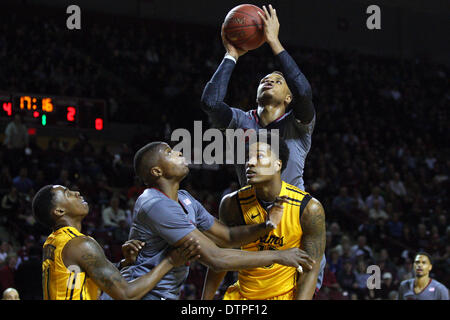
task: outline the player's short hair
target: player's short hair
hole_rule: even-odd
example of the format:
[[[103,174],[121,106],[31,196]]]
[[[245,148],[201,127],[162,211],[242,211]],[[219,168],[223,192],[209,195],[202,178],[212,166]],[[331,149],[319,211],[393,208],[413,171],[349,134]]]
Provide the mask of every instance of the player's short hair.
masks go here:
[[[156,152],[158,146],[165,142],[157,141],[149,143],[137,151],[134,157],[134,166],[135,174],[146,184],[148,184],[149,180],[148,172],[149,166],[154,164],[156,159],[155,154],[155,150]]]
[[[267,131],[262,131],[258,132],[257,137],[257,142],[264,142],[268,144],[271,148],[271,152],[276,150],[272,150],[272,147],[276,140],[277,142],[278,140],[278,154],[275,155],[279,158],[278,159],[282,161],[281,172],[286,168],[289,157],[290,152],[288,147],[285,141],[280,136],[276,134],[271,132],[271,130]]]
[[[43,225],[48,228],[52,228],[55,222],[52,217],[51,212],[55,206],[53,201],[54,195],[53,190],[53,185],[46,185],[39,190],[35,195],[32,201],[32,212],[36,220]]]
[[[284,78],[289,91],[289,93],[291,96],[291,102],[289,103],[293,103],[292,102],[294,98],[294,97],[291,90],[290,90],[289,86],[287,82],[287,80],[282,72],[280,71],[275,70],[275,71],[272,72],[272,73],[280,75]]]
[[[420,251],[416,253],[414,257],[417,257],[419,255],[426,256],[428,259],[431,265],[433,265],[433,262],[430,254],[424,251]]]

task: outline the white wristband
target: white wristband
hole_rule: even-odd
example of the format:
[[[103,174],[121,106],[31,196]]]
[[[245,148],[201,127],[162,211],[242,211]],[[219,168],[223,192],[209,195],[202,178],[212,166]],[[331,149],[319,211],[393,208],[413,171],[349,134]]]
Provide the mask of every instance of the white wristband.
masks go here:
[[[235,62],[233,63],[237,63],[236,59],[232,56],[230,54],[226,53],[224,57],[224,59],[229,59],[233,61]]]
[[[270,220],[266,220],[266,228],[269,228],[276,229],[276,225]]]

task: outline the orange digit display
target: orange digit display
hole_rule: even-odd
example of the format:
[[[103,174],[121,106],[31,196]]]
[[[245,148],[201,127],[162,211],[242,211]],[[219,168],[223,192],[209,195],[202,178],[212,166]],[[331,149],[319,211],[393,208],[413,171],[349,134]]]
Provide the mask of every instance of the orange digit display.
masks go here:
[[[31,105],[31,97],[29,96],[21,96],[20,99],[20,109],[25,109],[25,103],[27,104],[26,107],[27,110],[31,110],[32,106]]]
[[[50,98],[43,98],[42,101],[42,110],[45,112],[53,112],[53,108],[52,99]]]

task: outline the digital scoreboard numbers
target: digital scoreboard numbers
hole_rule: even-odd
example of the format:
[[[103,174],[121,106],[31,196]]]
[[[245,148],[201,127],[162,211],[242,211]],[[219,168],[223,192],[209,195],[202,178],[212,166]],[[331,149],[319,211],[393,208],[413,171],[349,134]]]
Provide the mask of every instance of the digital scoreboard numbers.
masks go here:
[[[13,118],[18,113],[22,115],[25,123],[45,127],[70,127],[97,130],[100,131],[104,129],[106,117],[106,104],[104,100],[88,99],[85,98],[50,96],[9,93],[0,93],[0,119]]]

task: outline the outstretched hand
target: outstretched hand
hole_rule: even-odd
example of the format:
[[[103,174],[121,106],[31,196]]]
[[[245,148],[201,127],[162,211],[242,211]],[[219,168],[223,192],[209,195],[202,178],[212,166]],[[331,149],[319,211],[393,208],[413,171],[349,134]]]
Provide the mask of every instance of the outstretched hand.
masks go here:
[[[270,4],[269,6],[269,11],[264,5],[262,8],[265,13],[264,15],[258,11],[258,15],[260,16],[263,21],[264,27],[264,33],[266,41],[271,47],[275,55],[284,50],[278,38],[280,26],[276,11]]]

